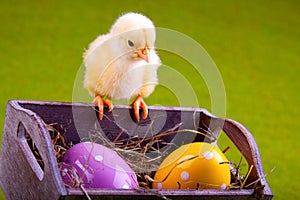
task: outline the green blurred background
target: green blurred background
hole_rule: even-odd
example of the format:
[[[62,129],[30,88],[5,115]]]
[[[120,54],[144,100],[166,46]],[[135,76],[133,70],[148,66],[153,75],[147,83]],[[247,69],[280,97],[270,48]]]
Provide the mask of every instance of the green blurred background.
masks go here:
[[[118,1],[48,1],[44,0],[28,1],[0,0],[0,58],[1,62],[0,71],[0,135],[2,134],[7,100],[12,99],[42,100],[51,101],[72,101],[73,84],[78,70],[82,62],[82,52],[87,46],[98,34],[107,32],[114,21],[120,14],[130,11],[141,12],[153,20],[156,26],[176,30],[189,36],[201,44],[207,51],[215,62],[222,76],[225,85],[227,98],[227,112],[226,117],[239,121],[248,128],[255,138],[259,147],[265,172],[269,172],[275,166],[275,171],[268,175],[267,179],[275,196],[274,199],[299,199],[300,195],[298,191],[299,185],[297,178],[299,174],[300,162],[299,152],[297,148],[300,137],[299,108],[300,38],[300,2],[296,0],[286,0],[242,1],[238,0],[218,1],[207,0],[203,1]],[[187,63],[165,52],[160,52],[161,60],[188,77],[198,94],[200,107],[210,110],[210,96],[204,83],[194,78],[193,71],[186,67]],[[159,87],[147,100],[148,104],[175,105],[179,103],[163,87]],[[0,194],[0,199],[5,197]]]

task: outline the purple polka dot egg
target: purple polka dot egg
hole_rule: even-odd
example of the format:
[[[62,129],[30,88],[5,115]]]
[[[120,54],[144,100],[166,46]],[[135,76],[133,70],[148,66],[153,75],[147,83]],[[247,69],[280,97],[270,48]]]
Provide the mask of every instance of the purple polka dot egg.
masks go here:
[[[116,152],[111,149],[99,144],[91,142],[83,142],[75,145],[68,149],[66,153],[62,159],[61,174],[64,184],[73,188],[78,187],[81,183],[84,188],[100,188],[123,189],[133,189],[138,187],[138,183],[136,175],[126,162],[126,161],[119,156]]]

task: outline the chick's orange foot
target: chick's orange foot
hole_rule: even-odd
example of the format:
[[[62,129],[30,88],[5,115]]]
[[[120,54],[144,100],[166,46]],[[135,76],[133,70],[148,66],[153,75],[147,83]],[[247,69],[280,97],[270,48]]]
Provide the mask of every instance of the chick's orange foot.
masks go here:
[[[104,99],[100,96],[98,95],[94,98],[93,102],[97,107],[98,105],[99,113],[99,117],[101,121],[103,119],[103,115],[104,105],[107,105],[109,107],[109,111],[112,111],[113,107],[113,105],[111,101],[109,100],[102,100]]]
[[[139,108],[142,108],[143,110],[143,118],[146,119],[148,115],[148,109],[146,104],[141,96],[137,96],[133,103],[132,104],[134,112],[135,117],[137,121],[140,121]]]

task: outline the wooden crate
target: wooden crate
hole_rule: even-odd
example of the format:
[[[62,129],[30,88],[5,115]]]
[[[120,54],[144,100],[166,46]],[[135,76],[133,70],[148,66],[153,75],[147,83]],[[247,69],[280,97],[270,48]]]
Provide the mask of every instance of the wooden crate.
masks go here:
[[[128,106],[120,105],[116,105],[112,113],[105,110],[105,118],[101,121],[99,120],[94,106],[90,104],[77,103],[46,102],[13,100],[8,102],[6,110],[5,124],[2,142],[2,153],[0,159],[0,183],[3,191],[7,199],[83,199],[84,195],[83,191],[79,189],[72,189],[65,187],[60,174],[51,138],[45,124],[58,122],[66,129],[64,136],[67,142],[79,143],[82,137],[88,137],[88,132],[97,127],[109,137],[114,137],[123,129],[130,131],[138,125],[129,118],[133,118],[132,109]],[[182,123],[181,129],[208,129],[215,130],[219,128],[223,130],[230,139],[236,146],[247,161],[249,166],[254,165],[247,181],[249,183],[259,179],[259,184],[264,186],[263,190],[259,191],[264,193],[263,199],[272,199],[273,195],[271,190],[265,178],[259,151],[256,142],[248,130],[240,124],[230,119],[223,119],[214,117],[204,109],[198,108],[166,107],[160,107],[151,106],[149,109],[149,117],[154,119],[156,115],[163,117],[151,124],[158,133],[169,129],[173,127],[178,123]],[[239,189],[237,190],[167,190],[155,191],[169,198],[174,199],[255,199],[254,193],[259,192],[252,189]],[[85,189],[92,199],[158,199],[161,198],[148,191],[142,190],[98,189]],[[24,135],[25,131],[29,133],[37,148],[42,158],[44,166],[40,166],[29,147]],[[140,121],[141,132],[149,126],[149,119]],[[194,141],[203,141],[203,137],[195,136]],[[174,135],[166,140],[173,140]]]

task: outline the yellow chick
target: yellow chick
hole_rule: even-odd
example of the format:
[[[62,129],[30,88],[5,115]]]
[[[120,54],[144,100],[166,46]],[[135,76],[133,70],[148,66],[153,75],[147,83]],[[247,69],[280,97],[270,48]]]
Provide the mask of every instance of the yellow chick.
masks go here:
[[[99,107],[99,118],[103,119],[103,109],[104,105],[108,106],[110,112],[113,108],[112,100],[129,100],[134,97],[133,107],[136,120],[140,121],[139,108],[143,108],[143,119],[147,118],[148,114],[148,110],[143,98],[149,96],[153,91],[158,82],[157,79],[157,70],[161,63],[160,59],[156,53],[154,44],[156,37],[156,33],[155,28],[151,20],[141,14],[135,13],[127,13],[118,18],[111,28],[109,33],[99,36],[90,44],[88,49],[84,53],[83,58],[86,69],[85,73],[84,86],[94,98],[93,103]]]

